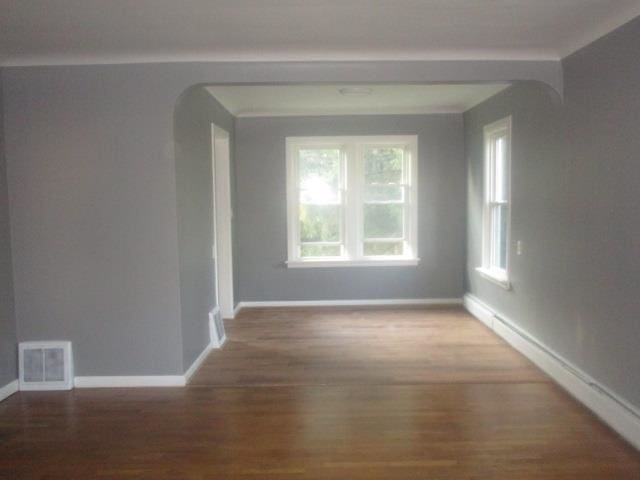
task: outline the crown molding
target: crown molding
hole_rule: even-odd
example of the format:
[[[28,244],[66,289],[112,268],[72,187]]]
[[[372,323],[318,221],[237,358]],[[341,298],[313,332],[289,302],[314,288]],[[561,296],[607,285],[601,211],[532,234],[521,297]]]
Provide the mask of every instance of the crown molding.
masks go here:
[[[277,111],[241,112],[234,116],[238,118],[253,118],[276,117],[303,117],[312,116],[316,117],[321,116],[351,116],[400,115],[404,116],[413,115],[426,115],[459,114],[467,110],[463,108],[440,108],[436,109],[415,109],[411,110],[403,109],[372,109],[371,111],[359,110],[338,110],[318,111],[313,109],[296,111]]]
[[[254,53],[250,52],[187,52],[179,54],[139,54],[135,55],[123,54],[88,55],[57,54],[51,55],[9,55],[0,53],[0,67],[63,66],[162,63],[187,63],[254,62],[270,63],[283,62],[392,62],[461,61],[559,61],[560,57],[554,51],[537,49],[523,50],[482,50],[464,50],[408,52],[396,51],[378,52],[374,51],[346,52],[301,52],[291,51]]]

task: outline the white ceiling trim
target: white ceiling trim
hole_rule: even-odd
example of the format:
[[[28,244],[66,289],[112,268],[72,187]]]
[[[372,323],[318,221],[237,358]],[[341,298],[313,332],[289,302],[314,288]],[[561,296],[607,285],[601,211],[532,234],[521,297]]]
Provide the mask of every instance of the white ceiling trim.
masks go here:
[[[71,55],[17,56],[0,56],[0,67],[95,65],[153,63],[224,62],[324,62],[391,61],[560,61],[560,56],[554,52],[545,50],[453,50],[451,51],[404,52],[376,52],[370,51],[348,52],[265,52],[258,54],[251,52],[228,52],[169,54],[157,55],[142,54],[138,55]]]
[[[427,115],[450,114],[460,114],[467,110],[460,108],[433,108],[431,109],[415,109],[411,110],[403,109],[378,109],[369,111],[357,110],[322,111],[312,110],[302,110],[293,112],[271,111],[250,112],[238,114],[234,117],[241,118],[284,117],[331,116],[352,116],[399,115]]]
[[[562,59],[576,52],[584,47],[605,36],[640,15],[640,1],[636,4],[631,6],[627,9],[620,11],[614,11],[611,16],[598,23],[597,26],[587,31],[583,34],[576,36],[562,46],[559,51],[559,57]]]

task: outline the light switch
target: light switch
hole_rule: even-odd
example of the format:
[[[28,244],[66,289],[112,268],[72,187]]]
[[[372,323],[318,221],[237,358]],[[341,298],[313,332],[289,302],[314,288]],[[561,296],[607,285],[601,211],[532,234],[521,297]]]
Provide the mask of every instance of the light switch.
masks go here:
[[[523,241],[519,240],[516,243],[516,252],[518,256],[519,256],[523,255],[524,247]]]

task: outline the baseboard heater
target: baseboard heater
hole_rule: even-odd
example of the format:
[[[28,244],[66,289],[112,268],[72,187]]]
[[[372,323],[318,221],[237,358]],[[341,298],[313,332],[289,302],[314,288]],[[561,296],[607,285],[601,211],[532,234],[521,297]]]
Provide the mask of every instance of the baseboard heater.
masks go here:
[[[486,325],[541,369],[570,394],[583,404],[637,448],[640,449],[640,413],[637,408],[627,402],[609,389],[569,362],[510,320],[496,312],[474,296],[467,293],[464,299],[465,308],[475,317]]]

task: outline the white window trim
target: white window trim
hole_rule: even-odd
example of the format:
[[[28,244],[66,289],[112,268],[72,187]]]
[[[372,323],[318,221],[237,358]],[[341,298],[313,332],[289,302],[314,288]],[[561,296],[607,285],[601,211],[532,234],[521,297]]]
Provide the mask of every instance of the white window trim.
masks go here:
[[[512,117],[508,116],[485,126],[483,131],[484,153],[484,185],[482,219],[482,265],[475,269],[481,276],[507,290],[511,288],[509,276],[511,233],[511,217],[512,205],[511,201],[512,179],[511,173],[512,157]],[[492,239],[489,198],[492,187],[492,162],[490,148],[490,141],[497,133],[507,132],[507,144],[505,161],[507,170],[508,180],[506,238],[506,269],[491,267]]]
[[[410,266],[418,265],[420,260],[417,253],[418,187],[418,158],[417,135],[369,135],[365,136],[342,136],[286,137],[287,195],[287,232],[288,258],[285,265],[290,268]],[[344,164],[345,173],[346,184],[344,188],[345,198],[344,202],[345,210],[343,227],[345,250],[345,257],[334,257],[305,259],[298,257],[298,200],[296,154],[296,149],[305,146],[337,146],[341,146],[345,153]],[[408,217],[405,221],[406,231],[405,236],[411,250],[411,255],[395,256],[362,256],[362,237],[363,239],[361,212],[362,199],[358,197],[362,187],[357,183],[363,181],[358,170],[358,160],[361,154],[360,150],[368,144],[381,145],[403,145],[411,157],[408,161],[409,175]],[[350,232],[346,224],[358,226],[359,231],[354,236],[352,227]],[[351,207],[355,203],[361,207]]]

